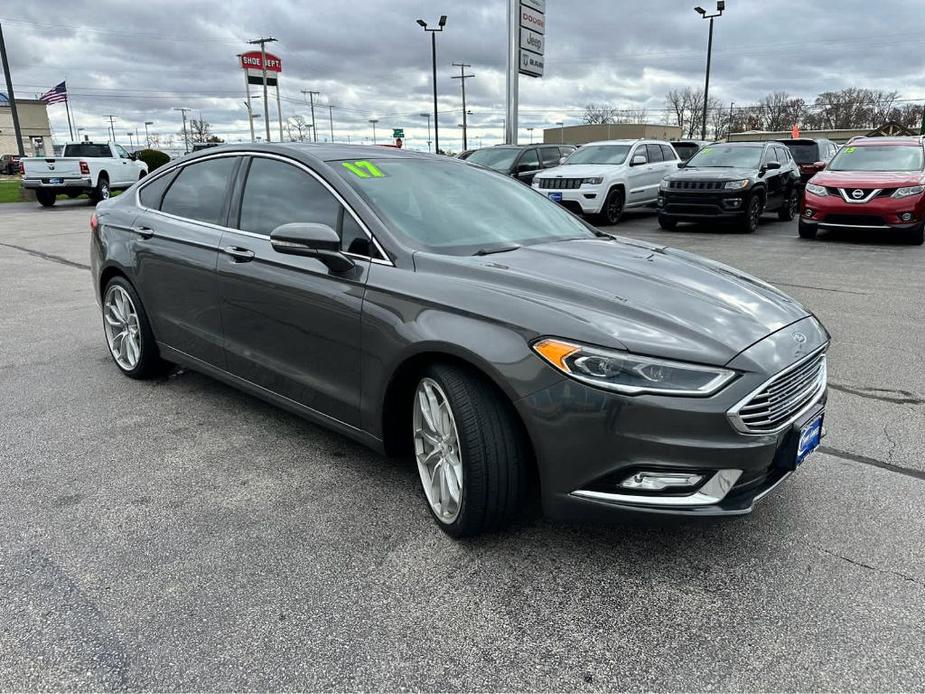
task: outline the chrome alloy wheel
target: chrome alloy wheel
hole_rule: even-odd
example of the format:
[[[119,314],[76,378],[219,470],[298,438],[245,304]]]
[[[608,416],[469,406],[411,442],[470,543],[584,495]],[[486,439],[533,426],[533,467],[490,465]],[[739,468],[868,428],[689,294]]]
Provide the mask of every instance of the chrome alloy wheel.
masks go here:
[[[420,476],[426,497],[436,517],[445,524],[452,524],[459,514],[463,495],[463,468],[456,423],[446,395],[438,383],[430,378],[424,378],[419,383],[414,397],[413,420],[415,454]]]
[[[131,298],[122,286],[115,284],[107,292],[103,302],[103,309],[104,329],[110,351],[117,364],[126,371],[131,371],[137,366],[141,353],[141,340],[138,315]]]

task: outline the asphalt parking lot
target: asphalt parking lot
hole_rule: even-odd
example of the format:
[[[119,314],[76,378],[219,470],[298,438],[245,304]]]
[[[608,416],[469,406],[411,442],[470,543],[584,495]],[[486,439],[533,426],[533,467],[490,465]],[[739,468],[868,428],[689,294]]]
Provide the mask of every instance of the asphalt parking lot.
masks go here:
[[[677,246],[742,268],[780,287],[813,309],[832,332],[825,446],[747,518],[651,523],[648,517],[606,527],[567,525],[534,519],[504,533],[462,543],[449,540],[429,519],[412,463],[383,459],[353,443],[196,373],[182,372],[160,382],[137,383],[121,376],[107,353],[88,272],[88,221],[92,208],[77,200],[44,210],[30,203],[0,205],[0,617],[0,689],[599,690],[921,690],[925,677],[925,361],[924,248],[868,238],[822,237],[814,243],[798,239],[795,224],[768,219],[753,237],[693,226],[660,232],[652,213],[631,213],[615,230],[628,236]]]

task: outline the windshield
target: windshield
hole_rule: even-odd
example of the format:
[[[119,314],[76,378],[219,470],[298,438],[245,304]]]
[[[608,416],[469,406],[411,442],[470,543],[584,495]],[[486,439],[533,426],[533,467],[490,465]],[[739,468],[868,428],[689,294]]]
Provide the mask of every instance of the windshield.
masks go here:
[[[714,167],[729,168],[758,168],[763,147],[755,146],[710,145],[702,149],[687,162],[687,167],[706,168]]]
[[[921,146],[891,145],[868,145],[864,146],[848,146],[840,150],[827,169],[835,171],[918,171],[923,169],[923,151]]]
[[[811,164],[820,161],[818,144],[814,143],[785,143],[789,150],[794,160],[799,164]]]
[[[109,146],[104,144],[80,143],[82,144],[74,144],[66,145],[63,154],[64,157],[111,157],[112,155]]]
[[[630,145],[588,145],[573,152],[563,164],[567,165],[578,164],[610,164],[615,165],[622,164],[625,160],[630,150]]]
[[[510,170],[520,151],[519,149],[507,148],[485,148],[471,153],[466,159],[466,161],[491,168],[502,172],[506,172]]]
[[[578,238],[595,238],[595,234],[582,222],[563,208],[521,183],[510,178],[453,160],[380,159],[376,160],[334,162],[330,163],[350,185],[360,193],[392,230],[410,239],[415,246],[449,255],[470,255],[478,251],[491,251],[511,246]]]

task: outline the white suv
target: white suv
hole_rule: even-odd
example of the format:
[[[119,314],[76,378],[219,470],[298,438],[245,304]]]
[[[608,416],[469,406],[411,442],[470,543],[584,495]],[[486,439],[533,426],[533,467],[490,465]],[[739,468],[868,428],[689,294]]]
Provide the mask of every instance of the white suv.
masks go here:
[[[534,178],[532,187],[575,212],[596,216],[603,224],[617,224],[625,209],[654,205],[658,197],[659,185],[663,177],[676,169],[680,160],[672,146],[667,141],[647,140],[610,140],[586,144],[570,155],[562,165],[543,171]]]

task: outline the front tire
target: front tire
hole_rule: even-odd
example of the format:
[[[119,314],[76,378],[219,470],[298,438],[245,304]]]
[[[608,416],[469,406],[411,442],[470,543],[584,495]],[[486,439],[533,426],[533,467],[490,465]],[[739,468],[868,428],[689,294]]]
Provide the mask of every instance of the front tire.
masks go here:
[[[658,223],[661,229],[669,231],[676,229],[677,225],[677,221],[660,215],[658,217]]]
[[[619,223],[623,213],[625,204],[625,197],[623,191],[619,188],[614,188],[608,194],[601,212],[597,215],[599,223],[606,225],[615,225]]]
[[[103,294],[102,311],[104,333],[111,356],[122,373],[130,378],[142,380],[160,376],[166,371],[167,365],[160,357],[149,321],[141,301],[131,284],[123,277],[114,277],[107,284]]]
[[[818,230],[817,225],[813,224],[807,224],[801,219],[798,226],[798,231],[800,238],[811,240],[816,238]]]
[[[426,368],[417,384],[412,403],[413,445],[419,474],[430,512],[440,528],[451,537],[463,538],[503,527],[512,521],[521,509],[525,495],[528,448],[511,408],[487,381],[466,370],[454,366],[437,364]]]
[[[911,231],[910,236],[910,242],[915,245],[923,245],[925,242],[925,224],[924,224]]]
[[[52,207],[56,201],[56,195],[54,191],[44,190],[36,190],[36,198],[40,205],[44,207]]]
[[[799,190],[796,187],[792,188],[788,197],[784,204],[778,212],[778,217],[780,221],[788,222],[793,220],[797,216],[799,208],[800,198]]]
[[[763,211],[763,201],[759,195],[754,195],[749,200],[745,217],[741,224],[740,230],[744,233],[755,233],[758,229],[761,215]]]

